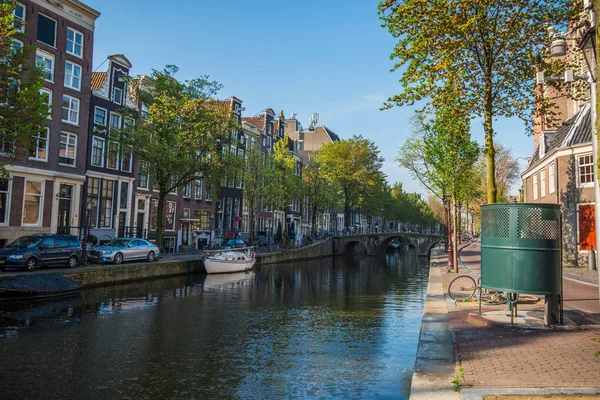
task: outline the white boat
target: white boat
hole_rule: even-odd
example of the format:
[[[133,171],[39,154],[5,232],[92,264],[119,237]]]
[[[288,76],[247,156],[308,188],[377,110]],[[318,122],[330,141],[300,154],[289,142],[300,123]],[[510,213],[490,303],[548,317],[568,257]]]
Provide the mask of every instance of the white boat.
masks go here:
[[[247,271],[252,269],[255,263],[255,256],[253,247],[247,248],[231,249],[216,251],[212,251],[208,252],[204,263],[207,273],[209,274],[230,273]]]

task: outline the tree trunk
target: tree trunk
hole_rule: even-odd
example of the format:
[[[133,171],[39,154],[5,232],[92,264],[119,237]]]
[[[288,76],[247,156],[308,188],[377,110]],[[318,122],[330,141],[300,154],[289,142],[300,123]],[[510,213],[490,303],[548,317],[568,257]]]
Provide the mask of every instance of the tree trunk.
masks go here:
[[[496,203],[497,199],[497,192],[495,174],[495,151],[493,139],[493,109],[492,98],[491,77],[489,77],[490,83],[488,83],[486,88],[485,103],[484,122],[485,144],[486,148],[485,152],[486,158],[486,175],[487,183],[486,187],[488,204]]]
[[[349,225],[348,225],[350,218],[350,208],[346,201],[344,208],[344,219],[345,217],[344,224],[344,231],[345,233],[348,232]]]
[[[163,250],[163,240],[164,218],[165,218],[164,211],[164,206],[167,193],[165,192],[159,191],[158,198],[157,221],[157,236],[156,243],[162,254]]]
[[[459,230],[458,223],[458,210],[456,202],[456,198],[454,195],[452,201],[454,210],[453,211],[454,220],[453,223],[453,264],[454,272],[458,274],[458,241],[457,234]]]
[[[448,268],[453,269],[453,251],[452,228],[452,221],[450,217],[451,213],[451,204],[449,199],[445,196],[443,201],[445,206],[445,212],[447,231],[447,242],[446,249],[448,253]]]
[[[313,240],[316,236],[316,232],[317,226],[316,228],[317,212],[317,207],[313,205],[312,212],[311,220],[312,219],[311,223],[312,227],[312,232]]]
[[[460,212],[458,207],[456,208],[457,218],[457,243],[460,244],[462,243],[462,213]]]
[[[254,245],[255,241],[255,217],[254,208],[252,207],[248,207],[248,223],[249,237],[249,241],[251,245]]]

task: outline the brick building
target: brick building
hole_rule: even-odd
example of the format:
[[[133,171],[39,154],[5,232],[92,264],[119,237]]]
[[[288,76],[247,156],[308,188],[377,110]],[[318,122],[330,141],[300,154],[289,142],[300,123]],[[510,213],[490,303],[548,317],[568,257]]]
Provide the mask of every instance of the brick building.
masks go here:
[[[95,22],[99,16],[99,12],[76,0],[65,0],[61,2],[51,2],[40,0],[23,0],[16,4],[15,17],[23,21],[23,26],[14,45],[33,45],[37,49],[31,56],[31,62],[41,64],[44,69],[45,79],[43,91],[48,97],[51,112],[45,130],[37,134],[29,158],[17,161],[6,167],[11,177],[10,181],[0,187],[0,196],[4,197],[6,206],[0,216],[0,245],[27,234],[50,232],[80,233],[83,188],[85,180],[89,120],[90,92]]]

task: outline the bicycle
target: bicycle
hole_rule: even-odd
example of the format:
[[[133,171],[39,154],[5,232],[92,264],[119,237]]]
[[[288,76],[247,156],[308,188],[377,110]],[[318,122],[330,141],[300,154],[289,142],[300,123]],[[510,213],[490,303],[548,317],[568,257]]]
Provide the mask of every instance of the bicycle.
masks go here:
[[[448,286],[448,293],[451,298],[457,302],[467,302],[480,291],[480,278],[475,279],[475,278],[469,275],[460,275],[453,279]],[[484,296],[482,294],[482,299],[488,304],[498,305],[505,304],[508,300],[504,293],[496,291],[488,291],[486,288]]]

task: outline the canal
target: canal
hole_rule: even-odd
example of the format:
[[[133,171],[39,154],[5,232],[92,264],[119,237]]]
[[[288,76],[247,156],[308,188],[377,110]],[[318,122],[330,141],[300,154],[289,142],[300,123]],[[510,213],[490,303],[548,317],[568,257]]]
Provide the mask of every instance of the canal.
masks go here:
[[[416,353],[428,277],[427,260],[407,251],[379,257],[332,258],[260,267],[248,274],[210,276],[193,275],[85,290],[79,296],[52,302],[23,304],[0,304],[0,398],[112,399],[175,398],[195,399],[350,398],[408,398]]]

